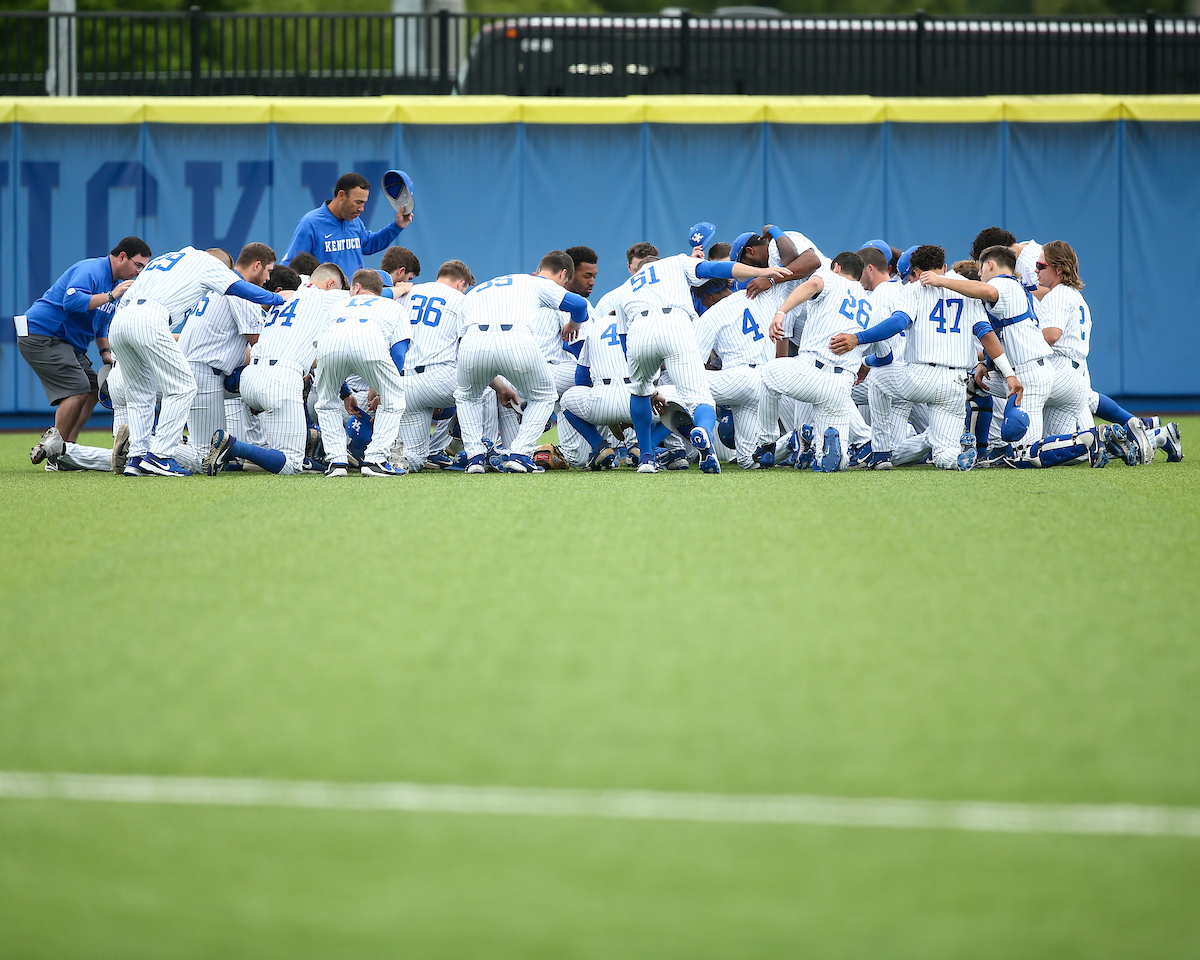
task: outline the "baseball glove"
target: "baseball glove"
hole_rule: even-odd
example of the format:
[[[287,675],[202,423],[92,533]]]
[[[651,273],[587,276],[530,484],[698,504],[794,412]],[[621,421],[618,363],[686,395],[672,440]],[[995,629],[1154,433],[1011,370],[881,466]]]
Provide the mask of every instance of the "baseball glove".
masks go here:
[[[533,456],[534,462],[546,470],[564,470],[569,469],[570,465],[557,445],[547,444],[538,447]]]

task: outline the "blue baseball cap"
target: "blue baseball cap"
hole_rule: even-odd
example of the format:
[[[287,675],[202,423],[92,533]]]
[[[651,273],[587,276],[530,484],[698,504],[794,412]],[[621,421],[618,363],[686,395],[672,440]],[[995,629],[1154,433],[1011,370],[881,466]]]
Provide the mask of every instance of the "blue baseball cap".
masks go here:
[[[415,207],[413,182],[406,172],[399,170],[387,170],[383,176],[382,181],[382,187],[389,202],[397,212],[405,214],[411,213]]]
[[[740,262],[741,255],[747,242],[756,235],[751,232],[746,232],[739,235],[732,244],[730,254],[730,260],[735,263]]]
[[[688,235],[688,241],[689,249],[698,246],[706,248],[715,235],[716,229],[715,225],[710,222],[702,221],[690,227]]]
[[[870,240],[863,244],[859,249],[864,249],[868,247],[873,247],[881,252],[890,263],[892,255],[892,250],[889,244],[885,241],[881,239]]]
[[[912,268],[910,264],[912,254],[918,249],[919,245],[914,245],[903,252],[899,258],[897,264],[898,275],[903,282]]]
[[[1015,394],[1008,398],[1001,427],[1001,436],[1004,441],[1012,443],[1019,440],[1025,436],[1030,424],[1030,419],[1027,413],[1017,405],[1017,398]]]

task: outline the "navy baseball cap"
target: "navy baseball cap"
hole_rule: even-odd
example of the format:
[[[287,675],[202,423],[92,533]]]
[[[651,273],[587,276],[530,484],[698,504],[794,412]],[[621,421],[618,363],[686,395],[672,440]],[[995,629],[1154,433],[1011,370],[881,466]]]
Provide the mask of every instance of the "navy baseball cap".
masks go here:
[[[859,249],[864,249],[868,247],[873,247],[880,251],[890,263],[892,252],[890,245],[880,238],[874,240],[870,240],[863,244]]]
[[[716,229],[715,225],[710,222],[702,221],[692,226],[689,230],[688,237],[689,249],[698,246],[706,248],[715,235]]]
[[[1015,394],[1008,398],[1001,427],[1001,436],[1004,441],[1012,443],[1019,440],[1025,436],[1030,424],[1030,419],[1027,413],[1017,406],[1017,398]]]
[[[914,245],[903,252],[899,258],[897,264],[898,275],[902,281],[906,278],[911,269],[910,263],[912,254],[918,249],[919,245]]]

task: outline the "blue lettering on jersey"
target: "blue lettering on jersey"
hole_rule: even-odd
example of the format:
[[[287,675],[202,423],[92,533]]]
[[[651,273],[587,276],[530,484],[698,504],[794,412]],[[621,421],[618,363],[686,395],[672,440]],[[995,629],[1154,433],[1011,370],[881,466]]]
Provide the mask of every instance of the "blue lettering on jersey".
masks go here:
[[[937,333],[960,333],[960,323],[963,310],[964,302],[961,298],[949,298],[947,299],[939,299],[930,314],[929,320],[938,324]],[[945,310],[947,306],[954,307],[956,311],[952,321],[952,325],[947,332]]]
[[[1081,306],[1080,308],[1080,319],[1081,329],[1080,334],[1081,342],[1086,341],[1086,317],[1085,308]]]
[[[439,305],[442,307],[446,306],[446,300],[439,297],[429,297],[426,301],[416,312],[420,322],[431,327],[436,327],[439,325],[442,315]]]
[[[744,335],[752,335],[752,340],[757,341],[763,339],[764,335],[761,333],[760,328],[750,310],[746,309],[743,314],[743,318],[742,331]]]
[[[184,251],[161,256],[150,261],[145,268],[147,271],[151,270],[170,271],[185,255]]]
[[[513,284],[513,276],[504,276],[490,280],[474,288],[473,293],[477,293],[490,287],[501,287]]]
[[[600,336],[600,337],[612,346],[618,346],[620,342],[619,335],[617,331],[617,324],[614,322],[605,329]]]
[[[645,269],[634,276],[631,282],[631,289],[636,291],[648,283],[652,285],[660,282],[660,278],[657,277],[653,263]]]
[[[211,294],[206,293],[202,299],[198,303],[194,310],[191,312],[190,317],[193,318],[202,316],[205,312],[210,302],[210,298]]]

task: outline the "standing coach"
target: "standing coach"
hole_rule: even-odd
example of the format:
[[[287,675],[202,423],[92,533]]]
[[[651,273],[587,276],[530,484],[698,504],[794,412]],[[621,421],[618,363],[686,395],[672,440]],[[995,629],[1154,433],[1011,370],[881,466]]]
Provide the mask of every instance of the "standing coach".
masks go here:
[[[56,434],[69,443],[75,440],[98,400],[97,376],[85,351],[94,338],[103,364],[113,362],[107,335],[114,305],[150,260],[151,250],[142,239],[130,236],[120,241],[109,255],[77,261],[17,320],[18,348],[41,381],[49,402],[56,407],[54,424],[30,454],[35,464],[46,457],[44,443]]]
[[[309,252],[321,263],[336,263],[348,278],[364,266],[363,256],[386,250],[404,228],[412,222],[412,214],[397,213],[394,222],[375,234],[370,232],[360,218],[370,193],[370,182],[360,174],[351,172],[341,176],[335,185],[333,199],[323,203],[300,220],[282,262],[289,263],[292,257],[302,252]]]

